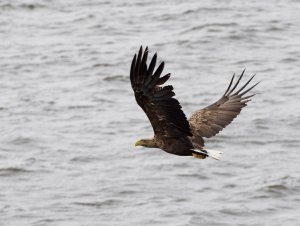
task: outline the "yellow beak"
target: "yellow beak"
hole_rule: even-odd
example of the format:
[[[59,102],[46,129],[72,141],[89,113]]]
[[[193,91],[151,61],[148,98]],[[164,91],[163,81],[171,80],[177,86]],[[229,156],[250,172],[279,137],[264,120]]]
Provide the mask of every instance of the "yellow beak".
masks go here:
[[[140,140],[136,141],[135,146],[135,147],[140,146],[141,146],[141,141]]]

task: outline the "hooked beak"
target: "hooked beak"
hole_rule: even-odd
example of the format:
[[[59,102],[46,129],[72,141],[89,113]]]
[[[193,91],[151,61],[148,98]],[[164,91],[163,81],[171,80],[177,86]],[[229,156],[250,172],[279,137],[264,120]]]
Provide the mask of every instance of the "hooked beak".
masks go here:
[[[141,146],[141,141],[140,140],[136,141],[135,146],[135,147],[140,146]]]

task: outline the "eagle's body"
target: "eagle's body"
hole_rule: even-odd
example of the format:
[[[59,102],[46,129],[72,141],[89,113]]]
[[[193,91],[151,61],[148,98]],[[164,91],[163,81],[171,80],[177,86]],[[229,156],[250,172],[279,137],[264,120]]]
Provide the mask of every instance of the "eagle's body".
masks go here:
[[[208,156],[218,159],[220,156],[220,152],[210,151],[204,148],[204,142],[203,138],[209,138],[215,135],[229,124],[240,112],[253,95],[247,96],[243,96],[258,84],[257,83],[244,91],[246,87],[254,77],[253,75],[240,89],[236,91],[237,86],[244,75],[244,71],[232,88],[234,77],[233,76],[229,85],[223,96],[215,103],[203,109],[194,112],[191,117],[187,119],[181,108],[179,102],[173,97],[175,94],[171,85],[161,86],[170,78],[170,73],[160,77],[164,67],[164,61],[159,65],[154,73],[156,63],[157,55],[154,55],[148,67],[147,65],[148,47],[143,53],[142,46],[139,51],[138,56],[134,56],[131,66],[130,75],[131,84],[135,95],[136,101],[146,114],[153,128],[154,136],[152,139],[143,139],[136,142],[136,146],[143,146],[153,148],[159,148],[171,154],[183,156],[193,156],[199,158],[205,158]]]

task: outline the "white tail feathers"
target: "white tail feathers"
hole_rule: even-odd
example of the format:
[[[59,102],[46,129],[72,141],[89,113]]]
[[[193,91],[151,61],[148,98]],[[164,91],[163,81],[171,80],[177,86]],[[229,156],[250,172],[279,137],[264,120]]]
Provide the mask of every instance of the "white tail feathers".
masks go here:
[[[220,160],[221,156],[221,155],[224,153],[219,151],[208,149],[204,149],[207,153],[207,155],[214,159],[219,160]]]
[[[196,150],[194,149],[195,152],[202,154],[206,156],[208,156],[215,159],[216,160],[220,160],[221,156],[224,153],[219,151],[208,149]]]

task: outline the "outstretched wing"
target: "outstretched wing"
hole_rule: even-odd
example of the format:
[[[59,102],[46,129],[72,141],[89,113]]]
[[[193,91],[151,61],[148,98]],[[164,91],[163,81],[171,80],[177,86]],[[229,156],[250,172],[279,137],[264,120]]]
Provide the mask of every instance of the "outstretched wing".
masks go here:
[[[255,94],[244,96],[246,94],[255,87],[258,83],[249,88],[244,90],[254,77],[254,75],[239,89],[235,92],[234,92],[242,78],[244,74],[244,70],[233,87],[231,88],[235,76],[234,74],[229,85],[226,91],[222,97],[218,101],[211,105],[192,114],[189,120],[190,125],[195,139],[203,140],[202,137],[210,138],[218,133],[229,124],[234,120],[241,111],[247,104],[251,99]]]
[[[170,73],[160,77],[164,67],[164,61],[159,66],[154,73],[154,69],[156,64],[157,54],[154,55],[150,63],[149,67],[147,67],[148,48],[146,47],[144,54],[141,46],[137,57],[135,55],[132,61],[130,75],[131,84],[135,95],[135,98],[138,104],[145,112],[152,125],[155,135],[160,135],[173,137],[192,136],[189,124],[185,115],[181,109],[180,103],[173,97],[175,94],[171,85],[165,86],[161,86],[170,78]]]

